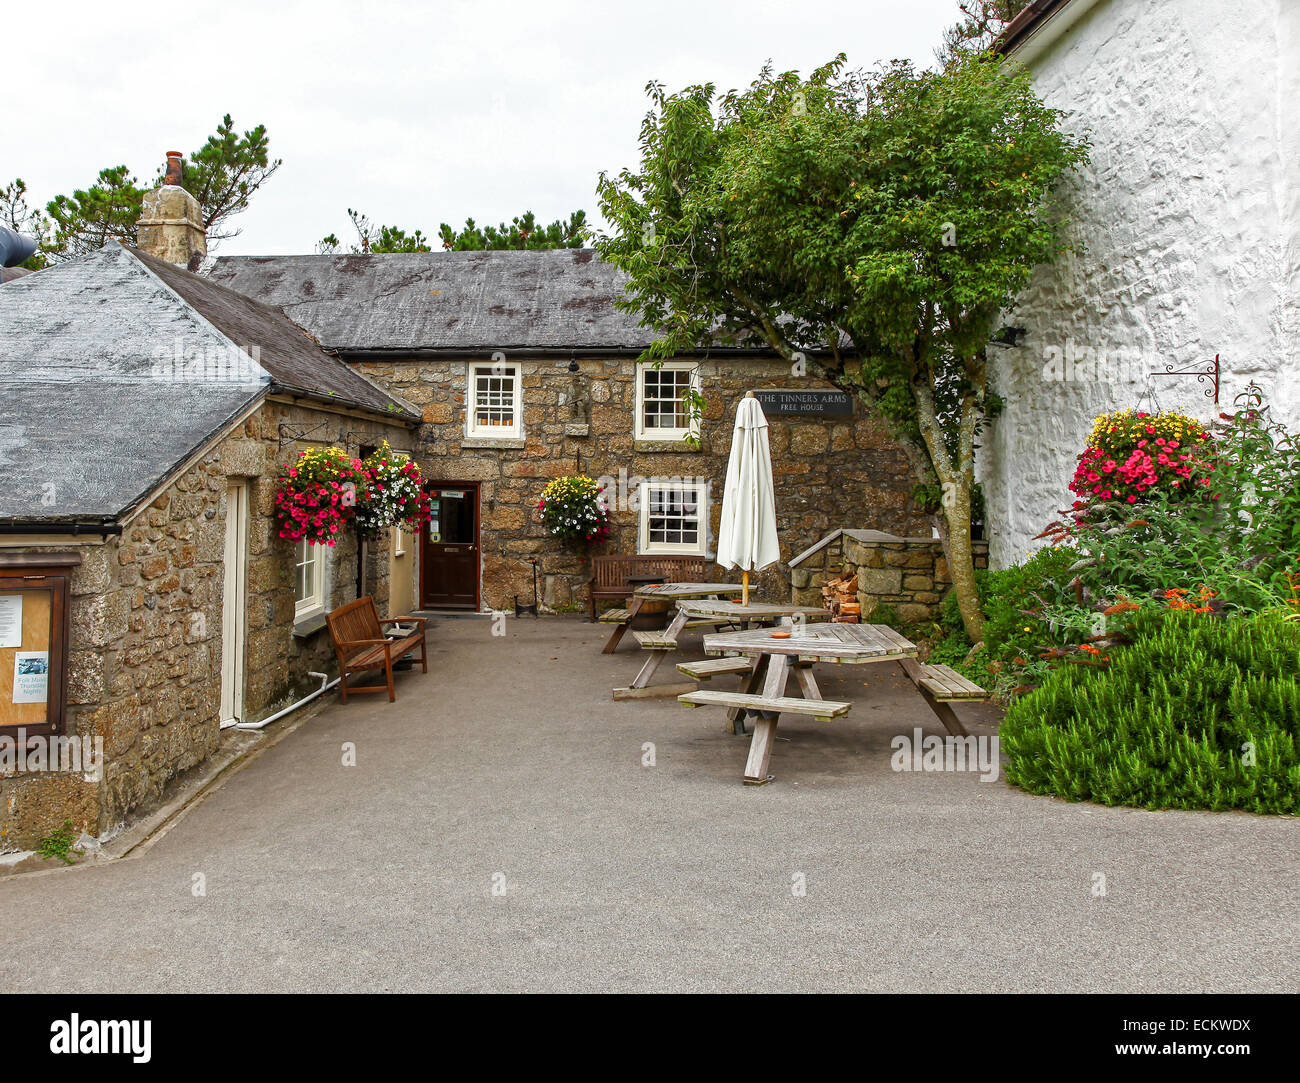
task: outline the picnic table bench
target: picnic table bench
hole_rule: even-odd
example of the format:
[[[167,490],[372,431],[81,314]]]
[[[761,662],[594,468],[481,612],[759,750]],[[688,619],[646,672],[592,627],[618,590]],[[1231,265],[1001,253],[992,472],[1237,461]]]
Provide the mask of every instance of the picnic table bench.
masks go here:
[[[743,588],[740,584],[687,582],[666,582],[635,587],[628,608],[612,611],[601,618],[602,621],[615,622],[616,626],[601,653],[614,653],[625,633],[632,629],[632,624],[646,602],[665,601],[674,604],[690,599],[741,593]]]
[[[643,588],[647,595],[675,597],[677,611],[667,628],[656,632],[632,631],[643,648],[652,652],[629,687],[614,689],[614,699],[675,695],[684,690],[682,685],[649,686],[650,681],[667,653],[677,648],[677,636],[683,628],[697,626],[716,628],[724,626],[743,627],[787,621],[803,621],[810,617],[827,617],[827,610],[816,607],[756,602],[745,605],[732,599],[701,595],[703,591],[693,590],[687,595],[684,588],[728,588],[737,592],[744,588],[726,584],[664,584],[657,587]],[[695,672],[707,672],[710,677],[726,670],[715,661],[710,669]],[[694,678],[695,674],[678,666],[679,671]],[[708,666],[704,661],[696,666]]]
[[[768,770],[777,724],[780,714],[805,714],[826,722],[849,713],[851,703],[824,700],[811,670],[812,663],[861,664],[892,660],[899,664],[948,731],[955,736],[966,736],[965,728],[949,706],[950,701],[988,698],[986,692],[947,666],[922,664],[916,659],[917,647],[889,626],[839,623],[821,623],[792,627],[778,638],[767,628],[707,635],[704,640],[705,653],[733,662],[738,655],[749,659],[748,675],[737,692],[694,690],[677,697],[686,707],[721,706],[728,708],[728,730],[743,735],[745,715],[752,714],[756,719],[743,782],[758,786],[771,780]],[[787,697],[784,690],[792,672],[800,686],[804,698]]]
[[[423,672],[428,673],[425,632],[426,618],[411,616],[383,619],[378,618],[373,597],[367,596],[341,606],[327,614],[326,620],[340,669],[340,691],[342,701],[346,703],[349,692],[387,691],[391,703],[395,699],[393,664],[419,647]],[[386,677],[385,684],[348,687],[348,674],[368,670],[384,670]],[[384,625],[399,625],[398,635],[388,636],[383,630]],[[412,622],[413,630],[405,633],[400,626]]]
[[[612,599],[626,602],[634,593],[638,585],[637,580],[657,579],[668,582],[698,581],[704,579],[705,559],[697,556],[607,554],[592,557],[589,587],[591,620],[604,622],[621,623],[628,613],[625,607],[611,610],[597,617],[597,601]]]

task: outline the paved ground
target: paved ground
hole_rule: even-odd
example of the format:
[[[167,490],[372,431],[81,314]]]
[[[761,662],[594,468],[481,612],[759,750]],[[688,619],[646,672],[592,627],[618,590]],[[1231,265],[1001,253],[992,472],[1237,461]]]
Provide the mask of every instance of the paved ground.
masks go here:
[[[602,657],[603,626],[553,619],[510,623],[507,637],[493,638],[489,621],[445,620],[432,625],[431,674],[400,676],[397,704],[373,697],[332,705],[237,774],[139,859],[0,883],[0,986],[10,991],[319,991],[380,990],[1297,991],[1300,963],[1296,891],[1298,824],[1279,818],[1115,810],[1032,797],[972,774],[892,772],[890,737],[939,728],[895,667],[818,668],[825,696],[856,702],[846,720],[783,720],[769,787],[740,784],[747,741],[724,733],[721,712],[662,701],[612,702],[610,688],[628,683],[641,659],[631,644]],[[356,742],[357,766],[341,766],[343,743]],[[657,766],[641,766],[645,741],[655,743]],[[196,872],[206,877],[206,897],[191,894]],[[1106,897],[1093,897],[1094,874],[1105,875]],[[806,896],[792,893],[796,873],[806,878]]]

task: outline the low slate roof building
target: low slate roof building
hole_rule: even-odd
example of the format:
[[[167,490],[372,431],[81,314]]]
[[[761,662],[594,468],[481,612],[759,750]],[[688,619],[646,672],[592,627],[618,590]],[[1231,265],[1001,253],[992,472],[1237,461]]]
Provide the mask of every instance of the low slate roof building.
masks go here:
[[[5,401],[0,429],[0,521],[69,522],[117,519],[175,471],[186,457],[267,394],[288,394],[309,401],[339,403],[412,424],[419,414],[326,351],[278,310],[143,253],[112,243],[97,253],[7,283],[0,295],[0,391]]]
[[[356,355],[371,351],[403,352],[505,350],[597,349],[639,352],[653,341],[653,331],[640,325],[637,317],[614,307],[627,282],[625,275],[589,248],[529,251],[489,251],[325,256],[219,257],[209,275],[215,281],[280,307],[327,347]]]
[[[767,392],[774,465],[788,494],[779,509],[783,545],[791,556],[839,525],[871,525],[901,533],[919,529],[908,500],[907,464],[880,421],[798,362],[791,363],[760,341],[719,340],[656,365],[639,357],[659,335],[634,312],[617,307],[627,295],[628,277],[592,248],[379,254],[221,257],[208,272],[211,279],[277,307],[350,365],[421,409],[417,454],[436,514],[420,537],[420,606],[429,609],[504,609],[533,592],[531,559],[537,559],[539,600],[556,608],[595,604],[589,591],[590,565],[553,545],[535,512],[547,479],[583,473],[604,484],[613,508],[607,553],[712,560],[736,406],[749,391]],[[762,587],[775,598],[790,589],[781,569],[771,566]],[[682,405],[693,388],[704,401],[697,419]]]
[[[324,615],[364,593],[383,611],[410,612],[412,556],[395,551],[390,530],[363,541],[355,530],[339,529],[329,545],[298,544],[283,530],[276,511],[284,474],[308,448],[334,448],[356,458],[385,445],[410,455],[420,414],[327,351],[281,312],[144,252],[112,244],[97,252],[0,286],[0,593],[9,620],[0,643],[0,742],[67,733],[103,740],[102,768],[95,777],[34,769],[0,772],[0,851],[30,849],[66,822],[100,835],[134,810],[161,798],[175,776],[196,766],[220,748],[222,729],[257,723],[319,687],[319,675],[336,665]],[[44,667],[44,685],[17,694],[18,663],[29,658]]]

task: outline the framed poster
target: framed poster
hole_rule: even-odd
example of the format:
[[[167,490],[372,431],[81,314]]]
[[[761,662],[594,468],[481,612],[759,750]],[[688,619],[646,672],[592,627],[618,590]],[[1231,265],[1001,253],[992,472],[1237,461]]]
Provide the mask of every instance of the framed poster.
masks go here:
[[[0,734],[16,737],[20,728],[30,737],[63,732],[65,717],[71,571],[81,561],[78,553],[6,553],[0,549]]]

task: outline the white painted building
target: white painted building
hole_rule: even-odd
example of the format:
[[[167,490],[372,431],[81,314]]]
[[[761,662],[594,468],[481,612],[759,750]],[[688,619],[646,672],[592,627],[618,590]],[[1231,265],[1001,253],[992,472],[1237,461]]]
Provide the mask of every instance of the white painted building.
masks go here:
[[[1203,368],[1219,354],[1222,373],[1217,407],[1195,375],[1158,376],[1151,380],[1160,405],[1212,419],[1253,379],[1264,388],[1280,421],[1300,426],[1300,372],[1296,289],[1300,252],[1300,0],[1035,0],[1007,31],[1006,51],[1032,70],[1035,87],[1049,104],[1068,112],[1067,128],[1090,134],[1092,164],[1069,183],[1070,215],[1085,252],[1039,271],[1008,323],[1027,332],[1019,347],[991,349],[992,382],[1008,405],[984,437],[979,468],[988,504],[992,564],[999,568],[1023,558],[1040,529],[1074,498],[1067,487],[1095,415],[1137,404],[1148,373]]]

